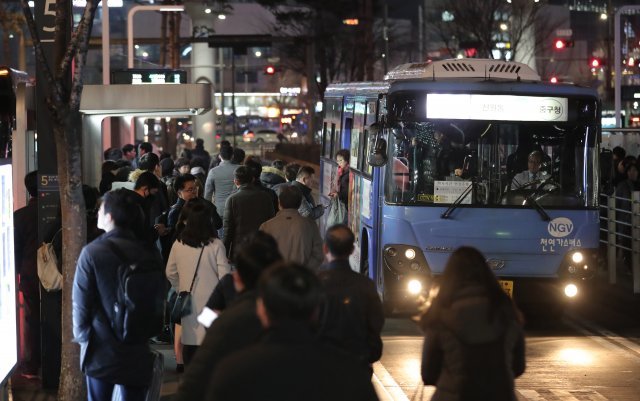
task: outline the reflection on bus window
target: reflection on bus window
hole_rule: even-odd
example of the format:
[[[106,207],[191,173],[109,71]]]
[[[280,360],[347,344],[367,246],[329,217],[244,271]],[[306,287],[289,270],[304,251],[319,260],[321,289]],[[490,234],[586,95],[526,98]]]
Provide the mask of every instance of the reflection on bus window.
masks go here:
[[[431,120],[423,122],[398,122],[386,129],[390,162],[387,166],[385,197],[388,203],[423,205],[452,203],[470,186],[474,187],[467,197],[460,200],[462,204],[492,206],[527,207],[525,200],[532,197],[543,207],[589,207],[595,205],[597,190],[594,174],[582,166],[595,166],[597,148],[587,145],[585,138],[593,127],[570,124],[472,121],[468,120]],[[517,174],[527,171],[529,154],[536,151],[540,158],[539,172],[534,180],[528,180],[526,185],[515,186],[511,185]]]

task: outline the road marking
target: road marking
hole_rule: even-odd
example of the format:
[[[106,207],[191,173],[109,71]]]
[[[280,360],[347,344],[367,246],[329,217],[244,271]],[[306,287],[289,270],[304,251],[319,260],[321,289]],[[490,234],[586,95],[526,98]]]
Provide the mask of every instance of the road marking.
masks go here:
[[[564,323],[583,334],[588,338],[598,343],[608,349],[618,351],[625,351],[622,353],[627,359],[640,360],[640,345],[639,345],[597,325],[586,321],[578,317],[569,315],[564,318]]]
[[[598,392],[591,390],[570,390],[548,389],[532,390],[534,389],[520,389],[516,391],[518,400],[535,401],[608,401],[608,399]]]
[[[402,388],[387,370],[382,363],[378,361],[373,365],[374,373],[373,378],[375,387],[379,390],[378,394],[380,401],[384,401],[388,400],[393,401],[409,401],[409,398]],[[418,383],[412,391],[411,400],[430,400],[436,388],[432,386],[423,386],[420,378]]]

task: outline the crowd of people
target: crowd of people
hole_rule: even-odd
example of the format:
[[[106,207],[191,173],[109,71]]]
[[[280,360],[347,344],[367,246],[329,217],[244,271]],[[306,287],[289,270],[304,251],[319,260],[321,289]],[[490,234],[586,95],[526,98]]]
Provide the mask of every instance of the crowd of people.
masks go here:
[[[631,236],[632,230],[631,225],[632,217],[631,213],[632,209],[632,199],[633,192],[640,191],[639,169],[637,157],[627,154],[624,148],[617,146],[612,149],[612,160],[613,174],[610,187],[613,191],[609,190],[610,193],[616,197],[616,216],[617,226],[616,231],[618,235],[617,243],[627,248],[631,248]],[[631,273],[631,251],[618,248],[618,258],[626,268],[626,272]]]
[[[316,221],[326,210],[314,200],[315,169],[277,160],[266,167],[256,156],[247,156],[243,150],[224,141],[213,158],[202,148],[184,152],[176,160],[156,154],[149,143],[115,149],[106,150],[99,191],[103,198],[94,224],[105,233],[88,244],[80,255],[73,291],[75,340],[81,344],[83,370],[87,378],[89,400],[109,400],[115,384],[122,384],[124,400],[139,400],[152,379],[148,344],[119,344],[108,327],[109,311],[92,320],[87,311],[109,310],[109,295],[117,278],[109,275],[106,265],[116,263],[107,255],[110,241],[122,243],[134,262],[152,249],[162,261],[171,293],[190,293],[190,312],[170,324],[178,372],[184,372],[176,399],[265,399],[254,388],[243,394],[229,384],[245,379],[246,369],[259,369],[280,376],[284,368],[301,378],[292,396],[299,397],[299,391],[312,388],[310,380],[327,382],[322,391],[308,399],[377,399],[371,383],[372,365],[382,354],[381,330],[385,319],[374,282],[350,269],[348,259],[354,248],[354,235],[344,223],[329,228],[323,239]],[[336,181],[335,194],[345,203],[348,184],[348,150],[340,152],[341,183]],[[265,358],[240,357],[253,346]],[[353,389],[338,396],[340,382]],[[332,375],[319,375],[319,370],[334,366]],[[288,392],[272,385],[283,400]]]
[[[95,226],[78,260],[73,289],[73,338],[81,346],[81,362],[90,401],[111,400],[116,383],[121,386],[121,400],[144,400],[153,379],[153,356],[149,341],[121,342],[114,332],[111,316],[117,294],[119,253],[125,252],[128,264],[155,259],[166,275],[168,293],[190,293],[190,310],[175,321],[166,318],[175,342],[176,371],[183,372],[174,400],[377,400],[372,383],[373,364],[383,356],[381,333],[385,319],[374,281],[350,268],[349,259],[355,247],[355,235],[346,224],[335,224],[321,234],[316,221],[326,208],[316,203],[312,194],[314,168],[276,161],[270,166],[223,141],[219,154],[211,158],[205,150],[185,152],[176,160],[158,156],[148,144],[106,150],[99,192],[103,197],[89,223]],[[524,342],[521,316],[498,284],[484,257],[472,247],[455,251],[444,272],[445,283],[420,322],[426,333],[421,377],[425,384],[435,384],[442,399],[515,399],[513,379],[524,371]],[[348,207],[348,150],[337,152],[338,173],[330,195]],[[494,359],[492,371],[474,379],[468,370],[490,356]],[[34,172],[24,181],[35,198]],[[25,236],[16,230],[17,241],[33,241]],[[479,385],[483,398],[467,398],[467,393],[477,395]],[[27,212],[15,212],[19,221]],[[114,243],[121,251],[113,253]]]

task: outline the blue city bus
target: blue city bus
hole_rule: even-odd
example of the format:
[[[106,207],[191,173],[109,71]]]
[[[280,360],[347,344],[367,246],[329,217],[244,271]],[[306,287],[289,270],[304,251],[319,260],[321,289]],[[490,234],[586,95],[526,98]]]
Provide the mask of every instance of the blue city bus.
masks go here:
[[[343,148],[351,151],[348,223],[356,235],[357,248],[351,258],[351,267],[374,280],[384,304],[389,310],[413,305],[417,295],[429,289],[442,272],[451,253],[460,246],[474,246],[482,252],[506,291],[518,301],[542,301],[561,306],[581,293],[584,282],[595,274],[599,232],[598,192],[599,178],[598,158],[601,135],[601,105],[595,90],[568,84],[543,83],[537,73],[524,64],[496,60],[460,59],[401,65],[388,74],[383,82],[331,84],[325,93],[320,180],[320,202],[328,203],[337,171],[336,152]],[[528,170],[528,160],[533,151],[538,153],[540,172],[529,182],[518,182],[515,176]],[[321,229],[326,229],[326,217],[321,222]]]

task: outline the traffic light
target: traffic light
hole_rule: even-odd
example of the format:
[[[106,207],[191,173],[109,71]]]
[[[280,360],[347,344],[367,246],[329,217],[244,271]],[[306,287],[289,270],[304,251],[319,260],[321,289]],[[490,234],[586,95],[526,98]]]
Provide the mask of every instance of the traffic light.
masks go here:
[[[566,48],[570,48],[574,46],[574,41],[568,39],[558,38],[554,40],[554,48],[557,50],[562,50]]]
[[[596,69],[601,67],[605,64],[603,59],[596,57],[592,57],[589,61],[589,63],[590,67]]]
[[[264,69],[264,74],[269,75],[274,75],[276,72],[276,67],[272,65],[266,65]]]

